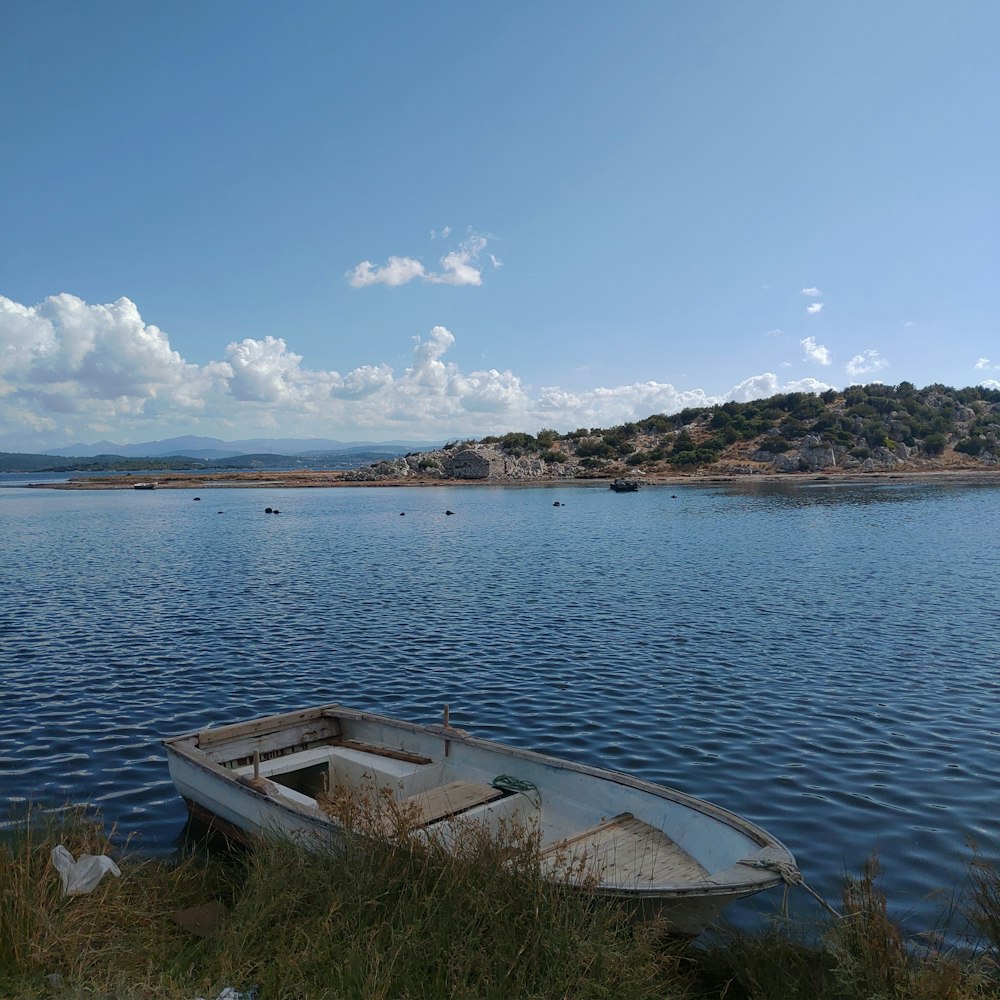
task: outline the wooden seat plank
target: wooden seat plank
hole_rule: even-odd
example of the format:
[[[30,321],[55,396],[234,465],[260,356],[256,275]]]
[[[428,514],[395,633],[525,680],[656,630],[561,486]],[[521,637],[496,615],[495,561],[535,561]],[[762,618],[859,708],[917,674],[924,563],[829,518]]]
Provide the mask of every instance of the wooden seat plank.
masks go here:
[[[409,797],[400,803],[400,810],[405,813],[412,811],[417,825],[426,825],[497,799],[504,794],[501,790],[485,784],[464,780],[460,780],[437,786]]]
[[[337,738],[328,741],[328,745],[350,749],[370,754],[417,764],[428,764],[433,762],[432,758],[422,755],[385,746],[365,743],[357,740]]]
[[[547,848],[542,855],[543,865],[552,870],[561,869],[581,873],[586,877],[596,877],[601,881],[633,886],[682,883],[703,883],[709,876],[708,870],[663,832],[627,813],[569,837]]]

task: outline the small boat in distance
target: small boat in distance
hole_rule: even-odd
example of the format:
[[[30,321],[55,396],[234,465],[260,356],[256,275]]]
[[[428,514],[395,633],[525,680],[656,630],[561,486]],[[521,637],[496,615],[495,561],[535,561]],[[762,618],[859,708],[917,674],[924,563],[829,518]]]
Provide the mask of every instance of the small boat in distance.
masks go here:
[[[639,484],[636,479],[618,478],[611,481],[609,489],[615,492],[636,492],[639,488]]]
[[[277,834],[317,848],[333,845],[359,833],[338,803],[363,801],[385,811],[362,835],[388,835],[400,815],[408,818],[407,835],[453,848],[477,823],[493,833],[516,826],[535,833],[542,872],[554,881],[590,887],[600,896],[636,904],[642,914],[662,914],[675,930],[698,934],[730,902],[798,878],[793,856],[781,842],[746,819],[683,792],[634,777],[477,738],[446,724],[419,725],[331,704],[190,733],[164,740],[171,778],[193,817],[237,840]]]
[[[152,490],[156,488],[156,483],[152,482],[133,483],[132,488],[135,490]]]

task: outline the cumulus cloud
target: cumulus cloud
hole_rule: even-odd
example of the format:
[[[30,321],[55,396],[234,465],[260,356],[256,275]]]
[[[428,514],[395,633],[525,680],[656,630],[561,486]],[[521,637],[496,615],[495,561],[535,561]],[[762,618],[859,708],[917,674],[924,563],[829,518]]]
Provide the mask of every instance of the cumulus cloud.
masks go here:
[[[854,356],[844,368],[848,375],[853,379],[863,375],[868,375],[884,369],[888,366],[889,362],[881,356],[877,350],[868,350]]]
[[[811,315],[818,314],[823,308],[823,303],[819,302],[815,302],[806,307],[806,312]]]
[[[806,296],[815,298],[821,296],[822,294],[821,290],[815,287],[802,288],[800,293]]]
[[[353,288],[360,288],[380,284],[392,287],[406,284],[418,278],[429,283],[459,286],[478,286],[482,284],[482,272],[478,260],[488,244],[488,238],[474,231],[470,231],[468,237],[455,249],[440,258],[438,271],[428,271],[420,260],[410,257],[391,256],[384,267],[374,266],[370,260],[363,261],[347,272],[346,277]],[[490,259],[495,269],[503,265],[490,253]],[[441,238],[447,238],[451,232],[450,226],[439,233]],[[430,237],[435,238],[433,229]]]
[[[71,295],[56,295],[31,308],[0,296],[0,450],[35,451],[107,437],[126,443],[195,432],[224,437],[257,435],[441,439],[547,426],[565,427],[609,425],[690,406],[706,406],[731,400],[744,401],[781,392],[825,390],[831,386],[813,379],[785,382],[773,373],[758,374],[719,394],[653,381],[576,390],[555,386],[532,389],[515,372],[493,368],[464,372],[449,356],[456,342],[453,332],[441,325],[414,339],[410,363],[400,371],[384,364],[363,365],[346,372],[313,369],[282,337],[247,338],[227,344],[221,358],[199,366],[186,361],[171,346],[165,331],[144,322],[136,305],[128,299],[95,306]]]
[[[992,379],[986,379],[980,382],[980,384],[984,388],[996,390],[1000,390],[1000,381]]]
[[[801,340],[800,343],[809,359],[823,365],[830,365],[832,360],[829,350],[824,346],[817,343],[814,337],[810,336]]]
[[[135,304],[125,297],[106,305],[90,305],[70,294],[53,295],[37,306],[27,307],[0,296],[0,397],[13,403],[22,414],[27,408],[45,422],[52,413],[92,414],[95,420],[112,421],[119,417],[135,417],[169,408],[178,413],[199,411],[233,372],[225,362],[201,366],[188,364],[170,347],[167,335],[156,326],[144,324]]]
[[[995,370],[1000,371],[1000,364],[993,364],[990,359],[985,357],[980,357],[977,361],[974,366],[976,370]]]
[[[778,394],[793,392],[820,393],[833,387],[821,381],[811,378],[782,382],[775,373],[765,373],[747,379],[740,383],[723,396],[711,398],[709,405],[730,401],[745,402]]]
[[[414,258],[392,256],[384,267],[377,267],[367,260],[363,261],[346,274],[352,287],[358,288],[381,284],[393,287],[405,284],[414,279],[425,275],[424,265]]]
[[[480,254],[488,244],[486,238],[474,232],[460,246],[458,250],[452,251],[440,259],[441,271],[435,274],[426,274],[426,280],[435,283],[454,285],[481,285],[482,281],[478,260]]]
[[[329,374],[302,371],[301,356],[289,351],[284,339],[268,336],[261,340],[248,339],[228,345],[226,354],[233,373],[229,383],[230,391],[236,400],[284,405],[293,404],[328,395],[331,387],[331,378]]]

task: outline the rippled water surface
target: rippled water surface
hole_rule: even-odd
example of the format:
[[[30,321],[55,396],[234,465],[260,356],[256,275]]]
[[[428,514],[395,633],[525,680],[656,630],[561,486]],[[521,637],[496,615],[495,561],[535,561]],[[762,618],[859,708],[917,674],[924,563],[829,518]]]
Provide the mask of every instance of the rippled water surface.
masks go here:
[[[621,496],[599,487],[61,492],[0,487],[0,800],[93,801],[152,850],[170,851],[184,826],[184,808],[169,782],[160,740],[165,735],[330,700],[428,723],[450,702],[453,722],[480,735],[630,772],[710,799],[762,824],[792,847],[810,884],[835,898],[844,869],[855,870],[875,847],[886,870],[886,885],[914,926],[927,925],[940,908],[927,894],[959,885],[970,838],[989,856],[1000,855],[1000,678],[997,647],[1000,491],[986,486],[835,485],[817,483],[652,489]]]

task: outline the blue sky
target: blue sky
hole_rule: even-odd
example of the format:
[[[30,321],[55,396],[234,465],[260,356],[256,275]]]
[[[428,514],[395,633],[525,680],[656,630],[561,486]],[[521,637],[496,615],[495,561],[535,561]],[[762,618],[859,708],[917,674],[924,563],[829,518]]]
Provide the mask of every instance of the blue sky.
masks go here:
[[[997,384],[1000,374],[997,290],[1000,155],[1000,4],[985,2],[688,2],[456,4],[436,3],[33,2],[4,6],[0,69],[5,141],[0,156],[0,450],[34,450],[101,438],[126,443],[183,434],[432,440],[502,431],[606,425],[682,407],[856,382]]]

